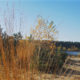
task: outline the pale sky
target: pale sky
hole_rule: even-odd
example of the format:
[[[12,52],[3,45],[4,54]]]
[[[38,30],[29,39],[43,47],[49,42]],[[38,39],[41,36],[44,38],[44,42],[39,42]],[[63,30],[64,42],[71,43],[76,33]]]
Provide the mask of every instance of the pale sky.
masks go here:
[[[29,34],[31,26],[35,27],[34,26],[38,15],[39,15],[43,17],[45,19],[53,20],[59,33],[57,35],[58,40],[61,41],[79,41],[80,43],[80,1],[78,0],[46,0],[48,1],[44,0],[0,0],[0,24],[1,22],[1,25],[4,21],[2,17],[4,17],[4,13],[9,15],[10,12],[9,11],[6,6],[8,2],[8,6],[10,10],[12,6],[13,7],[12,5],[14,5],[15,15],[16,20],[15,23],[17,26],[17,28],[15,25],[15,32],[20,31],[18,30],[22,31],[22,33],[26,35],[27,34]],[[21,29],[19,24],[20,20],[20,16],[22,19],[22,24],[23,22]],[[5,31],[5,27],[2,25],[2,26],[4,29]]]

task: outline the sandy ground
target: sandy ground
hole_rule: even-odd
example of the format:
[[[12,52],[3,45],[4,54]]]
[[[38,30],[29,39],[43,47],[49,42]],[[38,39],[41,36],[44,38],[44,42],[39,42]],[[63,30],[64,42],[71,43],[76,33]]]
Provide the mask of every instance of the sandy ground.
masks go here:
[[[62,71],[60,75],[46,74],[41,74],[40,76],[34,77],[38,79],[34,79],[36,80],[80,80],[80,57],[68,57],[67,61],[66,62],[63,66]]]

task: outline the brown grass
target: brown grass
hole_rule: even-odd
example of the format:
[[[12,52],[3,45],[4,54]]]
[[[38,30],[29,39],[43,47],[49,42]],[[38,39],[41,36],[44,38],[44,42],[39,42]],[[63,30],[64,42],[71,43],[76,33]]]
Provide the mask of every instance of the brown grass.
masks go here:
[[[19,43],[16,47],[16,54],[15,51],[14,43],[13,39],[10,39],[8,42],[10,43],[6,46],[9,47],[9,51],[8,50],[8,48],[5,49],[3,45],[3,42],[1,37],[0,40],[0,49],[2,57],[2,60],[0,66],[2,66],[1,69],[2,73],[0,73],[0,75],[5,75],[3,76],[3,79],[2,78],[0,79],[2,80],[3,80],[5,77],[7,80],[20,80],[20,77],[24,77],[25,79],[26,73],[28,75],[27,78],[27,80],[30,80],[29,77],[30,79],[30,75],[33,73],[30,73],[34,70],[31,71],[30,67],[31,61],[31,57],[33,54],[33,52],[35,48],[34,44],[29,42],[30,41],[23,41],[25,42],[19,41]],[[7,56],[6,51],[8,51],[7,54],[9,52],[9,53],[8,58]]]
[[[32,59],[33,54],[34,56],[35,46],[35,45],[33,41],[31,42],[27,40],[23,41],[24,40],[20,40],[18,44],[15,46],[14,45],[14,41],[13,39],[9,39],[7,43],[8,43],[6,47],[4,47],[2,38],[0,36],[0,50],[1,54],[0,63],[0,80],[43,80],[41,79],[46,80],[79,80],[80,78],[78,75],[71,75],[72,72],[68,73],[66,77],[65,75],[68,70],[68,67],[72,69],[73,68],[75,69],[76,67],[71,65],[71,63],[67,64],[71,66],[66,67],[66,69],[63,75],[59,76],[58,76],[55,74],[49,74],[43,73],[39,71],[38,70],[37,65],[39,64],[35,64],[34,63]],[[74,58],[76,57],[74,57],[70,58],[72,57],[68,57],[65,62],[63,66],[64,68],[66,64],[69,59],[76,60],[74,61],[79,60],[79,57]],[[30,64],[34,64],[35,65],[34,67],[30,67],[33,66]],[[38,63],[38,58],[37,61]],[[57,70],[57,65],[56,68]],[[38,45],[40,45],[39,43]],[[16,47],[16,51],[15,49]],[[6,46],[6,43],[5,44]],[[48,70],[49,72],[49,69]]]

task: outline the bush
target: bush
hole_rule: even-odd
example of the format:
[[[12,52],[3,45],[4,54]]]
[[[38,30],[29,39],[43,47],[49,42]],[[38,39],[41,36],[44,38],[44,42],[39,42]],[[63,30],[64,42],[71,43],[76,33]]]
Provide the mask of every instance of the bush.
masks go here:
[[[53,73],[59,71],[62,67],[63,63],[64,65],[65,60],[68,55],[65,53],[60,53],[58,50],[57,52],[53,50],[52,51],[49,47],[49,45],[44,44],[46,45],[43,44],[39,47],[38,45],[36,48],[33,58],[34,63],[37,67],[39,71],[49,73]],[[39,50],[40,47],[40,52]]]

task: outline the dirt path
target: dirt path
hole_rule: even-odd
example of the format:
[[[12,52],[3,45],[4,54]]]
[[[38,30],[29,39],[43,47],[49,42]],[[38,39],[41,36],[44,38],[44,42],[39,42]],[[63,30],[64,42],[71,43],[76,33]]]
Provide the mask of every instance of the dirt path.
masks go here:
[[[56,80],[80,80],[80,57],[68,57],[68,58],[63,66],[61,74],[62,75],[57,77],[60,77],[55,79]]]

